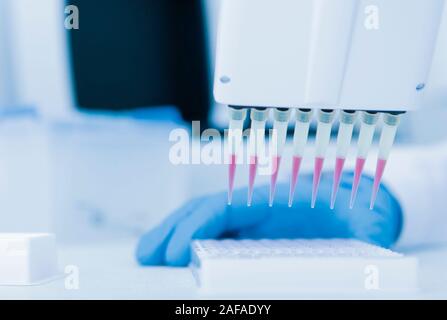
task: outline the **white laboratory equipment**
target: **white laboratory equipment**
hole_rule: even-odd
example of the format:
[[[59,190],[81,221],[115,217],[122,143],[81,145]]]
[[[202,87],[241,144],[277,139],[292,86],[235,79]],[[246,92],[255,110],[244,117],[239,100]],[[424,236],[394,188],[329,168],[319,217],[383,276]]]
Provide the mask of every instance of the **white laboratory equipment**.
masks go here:
[[[418,289],[418,260],[380,247],[354,240],[340,239],[324,239],[306,240],[301,240],[209,240],[193,242],[191,268],[195,276],[200,293],[207,296],[225,293],[237,294],[242,293],[293,293],[327,291],[340,293],[353,292],[369,294],[376,294],[380,292],[410,292]]]
[[[55,235],[50,234],[45,234],[29,233],[25,234],[13,233],[12,234],[0,233],[0,286],[24,286],[41,284],[62,276],[62,274],[59,270]]]
[[[396,116],[421,107],[424,91],[427,87],[445,0],[392,0],[388,1],[342,0],[222,0],[217,42],[214,87],[214,95],[217,102],[231,107],[248,108],[315,109],[330,112],[363,111],[361,135],[364,139],[359,142],[359,162],[363,163],[370,147],[378,118],[383,114]],[[315,204],[319,176],[324,158],[327,134],[322,134],[331,123],[319,121],[319,136],[323,135],[324,141],[316,140],[314,198],[311,205]]]

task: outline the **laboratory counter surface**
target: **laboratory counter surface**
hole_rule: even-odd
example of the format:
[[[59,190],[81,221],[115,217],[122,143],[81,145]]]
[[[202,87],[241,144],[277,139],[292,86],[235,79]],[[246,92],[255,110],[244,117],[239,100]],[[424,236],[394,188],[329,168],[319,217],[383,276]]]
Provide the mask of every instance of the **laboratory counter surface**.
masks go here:
[[[410,293],[351,293],[347,294],[323,292],[307,292],[292,294],[277,295],[257,293],[249,294],[239,294],[207,296],[200,294],[197,289],[196,282],[189,268],[147,267],[142,267],[137,264],[134,258],[135,240],[123,241],[103,244],[65,245],[59,245],[59,260],[61,276],[53,281],[40,285],[24,287],[0,286],[0,299],[84,299],[88,300],[101,299],[172,299],[176,300],[189,299],[370,299],[447,299],[447,246],[432,248],[422,248],[405,252],[409,255],[417,257],[420,263],[419,278],[420,291]]]

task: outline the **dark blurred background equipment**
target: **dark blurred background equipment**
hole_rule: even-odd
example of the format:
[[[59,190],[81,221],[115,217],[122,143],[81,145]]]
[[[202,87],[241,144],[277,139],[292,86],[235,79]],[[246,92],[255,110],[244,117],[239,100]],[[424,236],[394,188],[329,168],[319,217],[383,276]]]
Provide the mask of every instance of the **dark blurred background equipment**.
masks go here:
[[[209,61],[205,31],[205,21],[201,1],[192,0],[69,0],[66,3],[78,6],[80,14],[80,29],[69,33],[72,57],[77,106],[84,110],[98,110],[125,111],[136,108],[166,105],[177,105],[186,121],[195,120],[207,121],[211,98],[209,92]]]

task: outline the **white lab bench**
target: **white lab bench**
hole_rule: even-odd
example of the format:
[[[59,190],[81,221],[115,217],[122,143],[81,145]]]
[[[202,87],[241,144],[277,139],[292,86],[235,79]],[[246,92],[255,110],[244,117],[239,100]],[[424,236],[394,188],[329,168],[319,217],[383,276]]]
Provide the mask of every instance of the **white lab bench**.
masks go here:
[[[203,296],[199,294],[196,288],[195,280],[188,268],[142,267],[137,265],[133,256],[135,245],[135,240],[127,240],[114,243],[95,244],[71,246],[59,246],[59,261],[62,272],[66,266],[74,266],[78,269],[79,281],[79,289],[73,289],[71,281],[66,287],[66,278],[62,277],[51,282],[39,286],[21,287],[0,287],[0,299],[147,299],[363,299],[367,298],[380,299],[447,299],[447,247],[426,248],[409,252],[409,254],[419,257],[420,263],[420,291],[412,293],[387,294],[378,292],[373,294],[347,294],[319,292],[281,295],[274,295],[255,293],[251,295],[241,295],[236,292],[232,295],[218,296]]]

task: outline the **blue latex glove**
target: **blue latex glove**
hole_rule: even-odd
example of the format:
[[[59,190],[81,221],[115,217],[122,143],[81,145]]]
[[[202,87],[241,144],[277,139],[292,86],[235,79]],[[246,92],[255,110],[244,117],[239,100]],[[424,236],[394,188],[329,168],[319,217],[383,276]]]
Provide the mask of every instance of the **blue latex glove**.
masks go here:
[[[300,179],[293,208],[288,207],[289,186],[286,184],[278,185],[276,201],[272,208],[268,207],[269,186],[255,189],[252,207],[247,207],[247,193],[246,189],[236,191],[233,198],[233,206],[227,206],[227,193],[222,193],[193,200],[172,214],[160,225],[140,238],[136,254],[138,262],[143,265],[186,266],[190,260],[190,244],[193,239],[219,239],[223,238],[246,239],[284,239],[307,238],[354,238],[389,248],[398,239],[402,226],[402,213],[399,203],[386,187],[381,187],[374,211],[369,210],[369,203],[373,180],[370,176],[364,178],[359,189],[356,205],[353,210],[348,209],[353,176],[349,174],[344,175],[341,183],[335,210],[330,210],[330,198],[332,183],[332,175],[326,174],[322,177],[316,209],[310,209],[312,178],[309,174]]]

